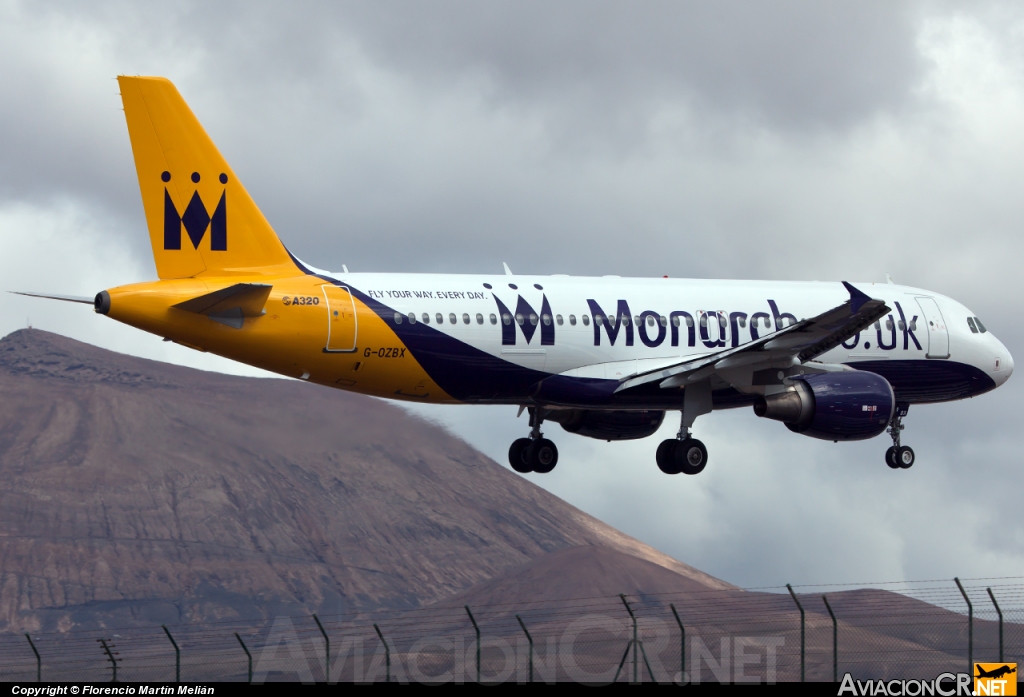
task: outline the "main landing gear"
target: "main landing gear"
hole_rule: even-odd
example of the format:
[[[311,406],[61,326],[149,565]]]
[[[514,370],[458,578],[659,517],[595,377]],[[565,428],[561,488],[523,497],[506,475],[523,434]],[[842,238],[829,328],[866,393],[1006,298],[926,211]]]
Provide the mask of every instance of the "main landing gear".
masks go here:
[[[886,463],[892,469],[909,469],[915,463],[915,453],[909,446],[901,446],[900,439],[901,432],[905,428],[902,424],[902,418],[907,415],[909,408],[908,404],[897,404],[896,412],[887,429],[893,441],[893,446],[887,449],[885,456]]]
[[[539,413],[539,409],[529,408],[531,432],[529,437],[515,440],[509,448],[509,461],[512,468],[519,473],[548,473],[552,471],[558,462],[558,452],[554,443],[548,439],[544,438],[540,428],[543,419]]]
[[[682,473],[690,475],[698,474],[705,468],[708,458],[707,450],[702,442],[691,437],[689,429],[684,423],[681,427],[675,439],[669,439],[662,442],[657,449],[656,459],[659,469],[666,474],[677,474]]]

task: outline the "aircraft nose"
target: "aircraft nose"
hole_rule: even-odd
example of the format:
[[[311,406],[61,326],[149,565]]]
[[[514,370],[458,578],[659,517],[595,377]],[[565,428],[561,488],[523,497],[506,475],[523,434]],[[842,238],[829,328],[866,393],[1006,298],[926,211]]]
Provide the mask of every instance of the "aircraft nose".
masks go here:
[[[998,385],[1005,383],[1012,374],[1014,367],[1014,362],[1010,353],[1002,343],[997,340],[998,350],[995,361],[996,361],[994,377]]]

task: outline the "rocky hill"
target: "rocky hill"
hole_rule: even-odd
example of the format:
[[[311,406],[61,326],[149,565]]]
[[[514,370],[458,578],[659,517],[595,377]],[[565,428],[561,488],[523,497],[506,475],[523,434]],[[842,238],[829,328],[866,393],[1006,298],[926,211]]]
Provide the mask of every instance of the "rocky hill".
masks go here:
[[[268,617],[272,614],[338,614],[361,610],[414,608],[443,599],[560,550],[595,545],[611,553],[598,555],[605,568],[637,557],[641,578],[657,578],[659,590],[677,579],[686,586],[725,590],[729,585],[681,563],[604,524],[500,466],[444,430],[385,402],[294,381],[232,377],[121,355],[38,330],[20,330],[0,340],[0,630],[46,631]],[[551,579],[559,557],[530,570]]]

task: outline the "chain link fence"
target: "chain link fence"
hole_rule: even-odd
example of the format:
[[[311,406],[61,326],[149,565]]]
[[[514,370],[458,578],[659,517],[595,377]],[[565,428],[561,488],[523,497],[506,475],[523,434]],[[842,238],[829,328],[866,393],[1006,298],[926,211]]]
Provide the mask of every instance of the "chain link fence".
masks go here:
[[[327,616],[280,616],[257,622],[231,621],[163,627],[0,635],[0,680],[9,681],[130,681],[245,681],[482,683],[571,681],[594,684],[630,681],[659,683],[833,681],[849,671],[856,679],[933,678],[941,672],[967,672],[971,661],[1018,661],[1024,653],[1024,578],[879,584],[869,587],[813,586],[602,597],[473,606],[446,602],[422,609]]]

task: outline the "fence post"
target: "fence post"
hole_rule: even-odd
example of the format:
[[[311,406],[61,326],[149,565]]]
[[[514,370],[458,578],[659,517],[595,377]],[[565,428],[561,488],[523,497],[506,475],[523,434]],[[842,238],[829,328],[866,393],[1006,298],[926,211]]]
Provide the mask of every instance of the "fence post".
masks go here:
[[[670,603],[670,607],[681,632],[681,660],[680,664],[681,668],[680,673],[680,684],[686,684],[685,661],[685,630],[674,604]]]
[[[996,609],[998,616],[999,648],[999,661],[1003,662],[1004,658],[1003,643],[1003,616],[1001,609],[994,596],[990,587],[987,590],[988,594]]]
[[[377,624],[375,622],[373,626],[381,641],[385,649],[386,669],[386,683],[390,683],[390,676],[391,678],[390,669],[391,664],[390,657],[390,649],[387,642]]]
[[[32,650],[36,657],[37,665],[37,682],[41,682],[41,658],[39,653],[34,645],[33,641],[27,632],[25,635]],[[1000,638],[1001,636],[1001,630],[1000,632]],[[1000,644],[1001,647],[1001,641]]]
[[[533,683],[533,639],[519,614],[517,614],[516,618],[524,632],[528,640],[529,646],[529,683]]]
[[[955,577],[954,580],[968,606],[969,613],[968,652],[968,673],[973,676],[974,675],[973,664],[973,606],[958,577]]]
[[[464,605],[465,609],[473,625],[476,635],[476,683],[480,685],[481,679],[481,641],[480,630],[474,617],[468,605]]]
[[[329,638],[315,612],[312,616],[325,640],[325,684],[330,684],[329,672],[330,660],[329,662],[330,650],[330,643]]]
[[[832,620],[833,628],[833,681],[838,682],[837,649],[837,622],[836,617],[825,595],[823,595],[822,598]]]
[[[252,684],[252,658],[251,654],[239,634],[236,631],[234,634],[244,651],[247,656],[248,662],[248,684]]]
[[[112,665],[112,682],[117,682],[117,661],[121,659],[115,659],[115,655],[118,655],[118,652],[112,652],[111,649],[116,647],[114,644],[108,645],[106,639],[97,639],[97,641],[101,643],[103,650],[106,654]]]
[[[619,595],[626,608],[632,622],[633,632],[633,637],[632,641],[633,647],[633,675],[632,684],[638,684],[638,631],[636,618],[624,594]]]
[[[173,637],[166,626],[162,625],[163,630],[171,642],[176,654],[176,675],[175,682],[180,683],[180,650]]]
[[[798,608],[801,620],[800,627],[800,634],[801,638],[800,645],[800,681],[805,683],[805,612],[790,584],[787,583],[786,586]]]

